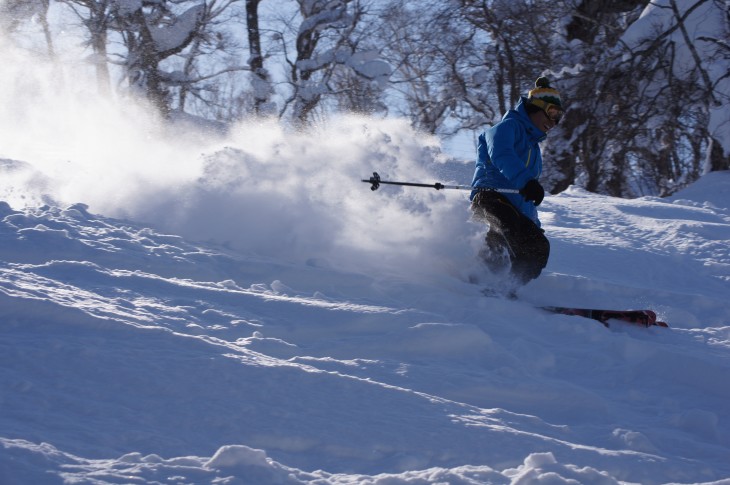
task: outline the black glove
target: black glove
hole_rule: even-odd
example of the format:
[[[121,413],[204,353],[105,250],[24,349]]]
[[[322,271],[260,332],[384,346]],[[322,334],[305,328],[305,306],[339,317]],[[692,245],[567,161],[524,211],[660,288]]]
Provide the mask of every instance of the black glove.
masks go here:
[[[534,201],[535,206],[539,206],[542,201],[543,201],[545,193],[543,188],[539,182],[535,179],[530,179],[520,191],[520,194],[524,197],[526,201]]]

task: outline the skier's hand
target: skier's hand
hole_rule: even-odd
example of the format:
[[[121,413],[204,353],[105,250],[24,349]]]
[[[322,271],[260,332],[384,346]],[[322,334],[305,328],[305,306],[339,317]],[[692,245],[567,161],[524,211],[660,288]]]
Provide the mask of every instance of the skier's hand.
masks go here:
[[[530,179],[520,191],[520,194],[524,197],[526,201],[534,201],[535,206],[539,206],[542,201],[543,201],[545,193],[543,188],[539,182],[535,179]]]

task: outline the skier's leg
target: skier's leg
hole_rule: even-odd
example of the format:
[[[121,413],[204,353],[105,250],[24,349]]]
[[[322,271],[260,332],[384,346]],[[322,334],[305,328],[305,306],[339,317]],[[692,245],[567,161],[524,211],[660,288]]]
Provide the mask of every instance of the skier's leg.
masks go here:
[[[504,272],[510,269],[511,265],[512,255],[508,244],[501,228],[490,224],[490,227],[485,237],[485,244],[479,252],[480,258],[484,261],[491,273],[498,274]]]
[[[514,252],[515,256],[512,262],[512,272],[519,283],[524,284],[538,277],[547,264],[550,251],[550,245],[542,230],[530,220],[526,217],[522,217],[513,231],[510,231],[510,237],[508,241]]]
[[[508,228],[514,224],[514,219],[519,215],[512,205],[500,195],[492,192],[479,192],[472,201],[472,208],[474,219],[488,224],[488,231],[485,237],[485,245],[479,252],[479,256],[485,263],[492,273],[501,273],[509,268],[514,255],[510,249],[505,232]]]

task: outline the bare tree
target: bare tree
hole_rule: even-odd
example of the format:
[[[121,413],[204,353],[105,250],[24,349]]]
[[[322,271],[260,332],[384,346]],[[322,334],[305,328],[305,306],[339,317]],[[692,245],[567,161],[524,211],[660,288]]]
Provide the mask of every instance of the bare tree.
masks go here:
[[[49,7],[49,0],[6,0],[0,3],[0,28],[7,32],[11,32],[17,29],[21,23],[36,16],[42,28],[46,44],[48,57],[52,59],[55,55],[47,14]]]
[[[546,162],[542,180],[553,194],[575,183],[590,190],[620,196],[669,194],[700,176],[704,171],[730,168],[730,68],[730,18],[726,0],[567,0],[301,0],[277,0],[274,13],[259,18],[262,0],[57,0],[75,12],[84,30],[101,90],[111,88],[110,62],[119,60],[129,85],[141,91],[165,116],[178,109],[222,121],[269,112],[273,99],[282,99],[278,115],[305,124],[335,110],[408,116],[417,129],[447,137],[465,130],[480,131],[498,120],[531,86],[537,76],[546,74],[563,94],[567,110],[565,118],[543,146]],[[12,32],[28,25],[43,27],[49,54],[53,52],[47,0],[6,0],[0,4],[0,25]],[[248,46],[248,62],[241,62],[241,50]],[[245,13],[246,33],[237,23]],[[243,70],[251,72],[245,80],[239,74]]]
[[[251,84],[253,88],[254,109],[255,115],[260,115],[267,114],[271,112],[270,98],[273,92],[270,75],[268,71],[264,68],[264,57],[261,43],[261,39],[258,10],[261,0],[246,0],[246,17],[249,48],[249,59],[248,63],[251,70],[252,78]]]
[[[226,81],[236,84],[237,79],[223,74],[234,74],[241,71],[248,71],[249,67],[242,65],[239,59],[240,46],[235,36],[227,26],[234,23],[238,20],[237,4],[243,0],[208,0],[195,35],[189,45],[181,52],[175,56],[183,63],[178,67],[179,71],[167,76],[166,82],[169,89],[177,91],[177,111],[185,112],[190,100],[194,101],[196,110],[204,109],[208,112],[217,112],[216,121],[229,121],[233,118],[219,116],[227,110],[214,106],[219,103],[230,103],[233,99],[220,96],[224,91],[231,90],[232,86],[226,86]],[[209,105],[213,110],[205,109]]]
[[[111,18],[111,0],[58,0],[62,3],[67,4],[80,20],[88,34],[88,44],[91,48],[93,53],[91,60],[95,68],[98,88],[101,93],[109,93],[111,89],[111,78],[109,69],[107,48],[109,25]]]
[[[169,115],[171,108],[167,83],[174,80],[171,74],[160,69],[160,63],[165,59],[181,52],[199,35],[206,8],[206,3],[196,3],[188,7],[179,14],[175,14],[166,0],[142,0],[139,4],[125,3],[115,3],[113,11],[114,20],[112,27],[118,30],[121,34],[128,52],[125,61],[126,76],[130,85],[142,91],[147,99],[165,116]]]
[[[289,82],[292,88],[292,93],[286,100],[280,114],[281,116],[291,105],[292,119],[300,123],[306,123],[311,117],[315,109],[321,106],[323,98],[335,98],[336,91],[332,83],[339,69],[351,70],[354,74],[380,83],[389,76],[390,70],[387,64],[371,58],[367,53],[359,52],[359,43],[352,40],[359,35],[358,28],[366,13],[366,3],[360,0],[296,0],[299,7],[300,23],[296,34],[295,47],[296,57],[292,59],[286,56],[289,69]],[[287,53],[286,44],[283,51]]]
[[[495,103],[494,116],[497,120],[519,100],[533,84],[535,79],[552,66],[566,53],[560,43],[554,42],[554,37],[559,34],[558,27],[565,11],[564,3],[559,1],[542,1],[526,3],[520,2],[499,1],[459,0],[458,5],[462,16],[475,30],[474,40],[477,47],[472,51],[474,67],[480,66],[482,70],[478,85],[473,86],[483,92],[483,99]]]
[[[597,38],[605,39],[604,44],[615,45],[626,28],[625,22],[619,21],[620,16],[646,6],[650,0],[580,0],[571,13],[570,21],[566,28],[566,35],[568,40],[578,39],[589,45],[594,45]]]
[[[618,196],[667,195],[695,180],[702,174],[704,163],[714,143],[708,132],[711,108],[727,102],[728,93],[718,88],[718,80],[713,78],[717,51],[709,49],[706,41],[692,36],[688,22],[694,22],[711,12],[712,0],[700,0],[682,4],[681,10],[676,0],[666,0],[658,4],[634,31],[629,29],[641,11],[641,4],[633,11],[631,19],[621,36],[615,36],[615,23],[611,30],[617,42],[613,48],[602,47],[598,55],[585,58],[584,67],[577,75],[566,76],[565,82],[575,94],[592,93],[577,99],[580,108],[571,113],[565,126],[567,143],[563,144],[563,157],[578,156],[579,170],[585,177],[582,183],[588,189]],[[594,18],[605,18],[616,10],[594,13]]]

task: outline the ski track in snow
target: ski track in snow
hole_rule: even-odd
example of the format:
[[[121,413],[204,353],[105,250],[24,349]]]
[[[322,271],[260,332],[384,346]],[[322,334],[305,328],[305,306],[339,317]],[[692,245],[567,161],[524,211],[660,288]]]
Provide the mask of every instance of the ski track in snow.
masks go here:
[[[133,223],[91,214],[85,205],[15,209],[0,203],[0,390],[0,482],[4,484],[49,483],[533,483],[694,483],[730,479],[730,305],[726,302],[730,284],[730,210],[697,196],[722,194],[730,173],[712,174],[673,199],[618,200],[574,189],[544,201],[543,220],[553,243],[553,256],[545,274],[522,290],[518,301],[482,297],[479,287],[446,273],[440,283],[337,270],[330,265],[288,263],[189,241]],[[644,329],[616,323],[608,329],[584,318],[547,314],[536,307],[543,304],[653,308],[673,327]]]

